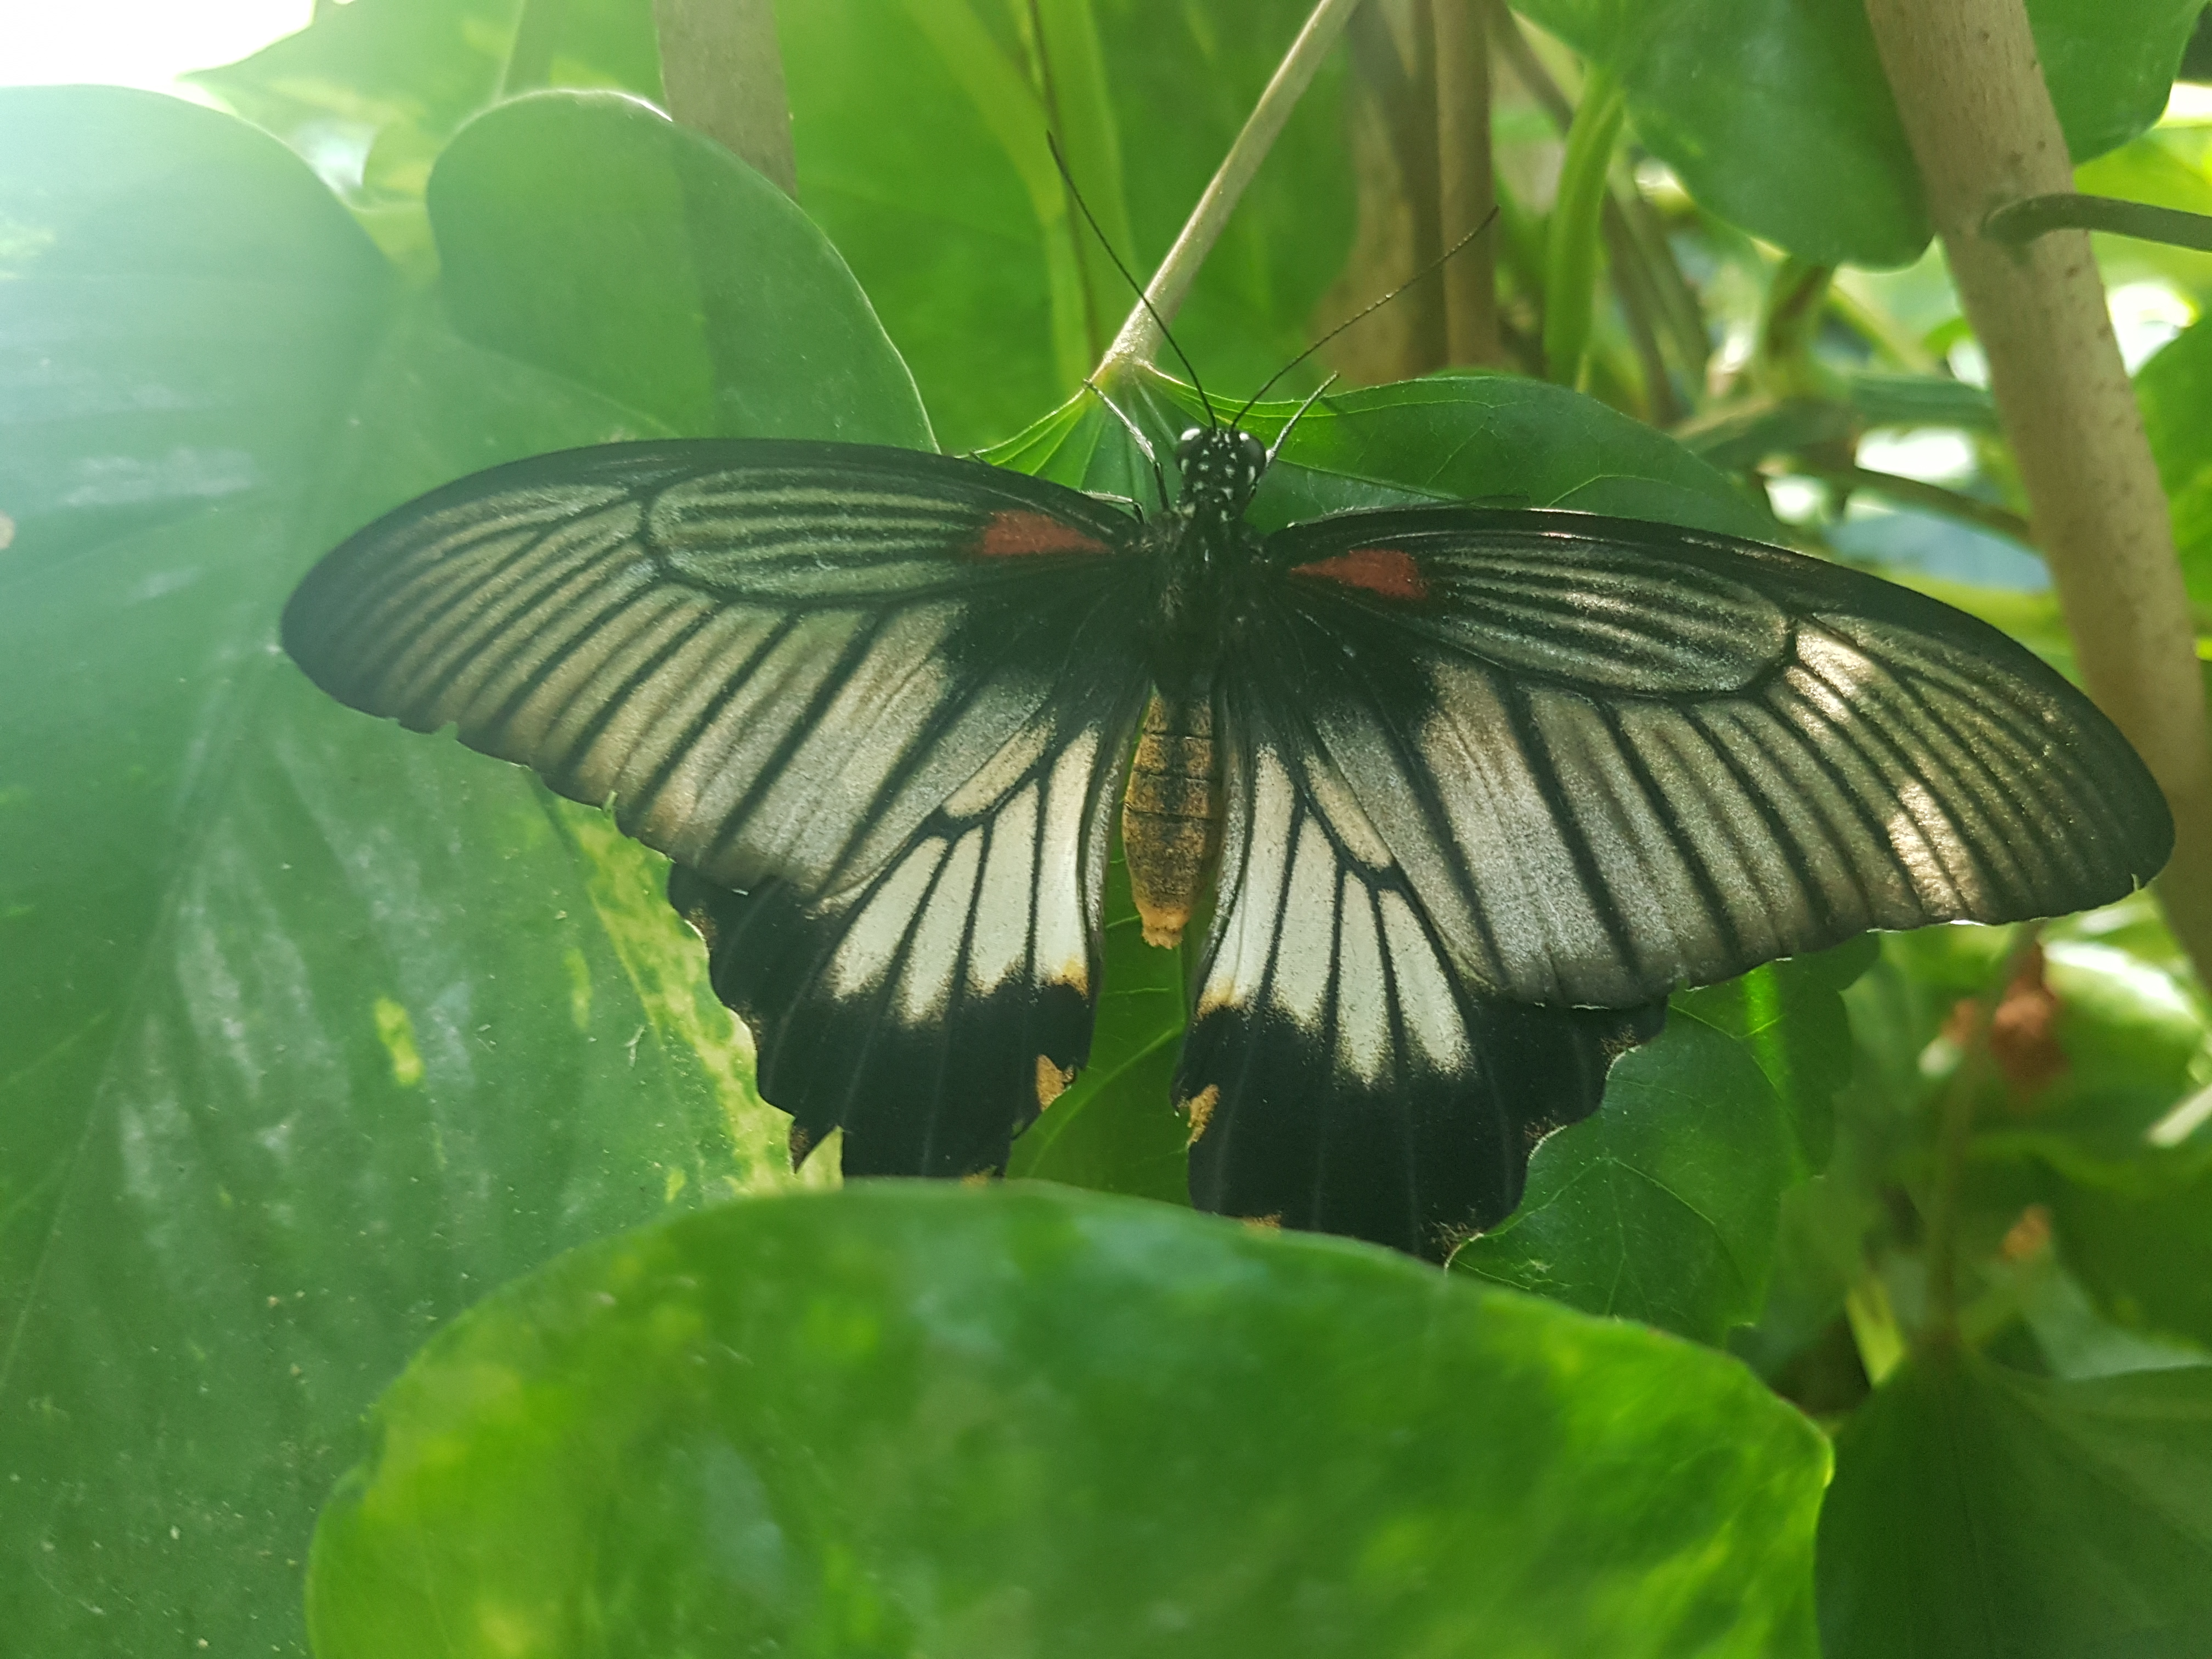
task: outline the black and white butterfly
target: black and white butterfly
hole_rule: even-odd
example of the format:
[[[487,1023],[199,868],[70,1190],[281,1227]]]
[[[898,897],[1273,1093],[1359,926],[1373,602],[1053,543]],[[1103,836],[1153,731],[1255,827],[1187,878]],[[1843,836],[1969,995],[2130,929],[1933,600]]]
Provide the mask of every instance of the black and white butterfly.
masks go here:
[[[1147,936],[1166,944],[1212,902],[1175,1097],[1191,1118],[1193,1196],[1206,1208],[1362,1236],[1435,1255],[1516,1203],[1534,1140],[1595,1108],[1612,1057],[1657,1029],[1668,993],[1879,928],[2043,916],[2118,898],[2162,866],[2172,831],[2159,788],[2112,725],[2058,675],[1984,623],[1869,574],[1721,535],[1567,512],[1446,506],[1341,514],[1261,535],[1244,515],[1270,456],[1226,424],[1182,438],[1180,499],[1155,515],[970,459],[786,440],[647,441],[556,453],[465,477],[371,524],[317,566],[284,613],[284,646],[316,683],[344,702],[524,764],[674,860],[671,899],[708,938],[716,989],[754,1032],[763,1096],[793,1115],[795,1154],[842,1125],[847,1171],[954,1176],[992,1170],[1085,1060],[1100,986],[1102,896],[1118,806]]]

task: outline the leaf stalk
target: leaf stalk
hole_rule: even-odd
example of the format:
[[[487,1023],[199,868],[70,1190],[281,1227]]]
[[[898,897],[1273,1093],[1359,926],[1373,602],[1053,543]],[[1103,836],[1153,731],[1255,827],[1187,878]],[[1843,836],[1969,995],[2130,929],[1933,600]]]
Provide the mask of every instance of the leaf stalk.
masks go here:
[[[2021,246],[2052,231],[2072,228],[2106,233],[2200,251],[2212,252],[2212,216],[2097,195],[2065,191],[2024,198],[1994,210],[1983,223],[1982,234],[1990,240]]]
[[[1544,341],[1547,377],[1569,386],[1579,383],[1587,354],[1595,307],[1601,215],[1607,198],[1611,157],[1625,115],[1625,94],[1618,76],[1607,66],[1592,67],[1567,135],[1565,155],[1547,240]]]

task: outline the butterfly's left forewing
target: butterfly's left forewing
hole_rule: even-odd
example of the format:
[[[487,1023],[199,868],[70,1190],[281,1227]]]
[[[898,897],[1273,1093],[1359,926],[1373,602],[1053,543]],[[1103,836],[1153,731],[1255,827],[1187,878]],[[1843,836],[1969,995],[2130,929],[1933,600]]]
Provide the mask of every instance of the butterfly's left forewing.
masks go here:
[[[856,1169],[961,1174],[1003,1161],[1008,1137],[1084,1057],[1094,1000],[1106,815],[1145,689],[1130,520],[1080,493],[974,463],[902,450],[762,441],[621,445],[538,458],[461,480],[369,526],[315,568],[286,608],[284,645],[314,681],[344,702],[426,731],[452,723],[470,746],[532,767],[558,792],[611,810],[623,829],[677,861],[672,896],[714,939],[716,986],[755,1029],[764,1095],[799,1119],[802,1139],[844,1123]]]
[[[1440,508],[1342,515],[1278,532],[1237,650],[1245,672],[1305,702],[1316,739],[1424,906],[1465,985],[1533,1003],[1626,1006],[1876,929],[1961,919],[1996,922],[2063,913],[2119,898],[2157,872],[2172,845],[2172,823],[2156,783],[2111,723],[2058,675],[1992,628],[1880,578],[1753,543],[1580,514]]]

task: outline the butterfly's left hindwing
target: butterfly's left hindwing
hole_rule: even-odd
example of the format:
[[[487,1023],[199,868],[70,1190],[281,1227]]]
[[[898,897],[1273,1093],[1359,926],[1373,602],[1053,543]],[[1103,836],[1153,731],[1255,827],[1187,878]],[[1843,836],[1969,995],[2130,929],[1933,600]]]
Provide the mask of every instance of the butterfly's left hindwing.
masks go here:
[[[763,1094],[815,1139],[842,1122],[855,1169],[960,1174],[1002,1162],[1009,1137],[1085,1054],[1095,999],[1106,815],[1146,689],[1132,520],[1079,492],[968,461],[902,450],[763,441],[629,444],[538,458],[462,480],[378,520],[321,562],[287,605],[283,643],[313,679],[343,702],[425,731],[452,723],[470,746],[532,767],[561,793],[611,808],[621,828],[676,860],[672,897],[712,936],[717,988],[757,1032]]]
[[[1218,904],[1175,1091],[1192,1125],[1192,1196],[1205,1209],[1366,1238],[1441,1260],[1462,1236],[1499,1221],[1519,1200],[1530,1151],[1545,1133],[1596,1109],[1613,1058],[1660,1029],[1664,1003],[1624,1011],[1540,1008],[1477,998],[1467,991],[1422,900],[1316,737],[1291,679],[1248,659],[1222,685],[1216,719],[1226,756],[1227,820]]]

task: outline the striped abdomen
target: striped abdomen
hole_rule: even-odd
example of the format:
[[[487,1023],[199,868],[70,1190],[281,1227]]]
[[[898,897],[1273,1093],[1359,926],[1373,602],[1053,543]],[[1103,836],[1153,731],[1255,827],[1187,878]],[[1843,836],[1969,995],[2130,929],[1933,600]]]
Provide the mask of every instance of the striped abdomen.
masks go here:
[[[1179,944],[1218,848],[1222,799],[1210,696],[1171,701],[1156,692],[1147,707],[1124,801],[1122,823],[1125,858],[1146,942],[1170,949]]]

